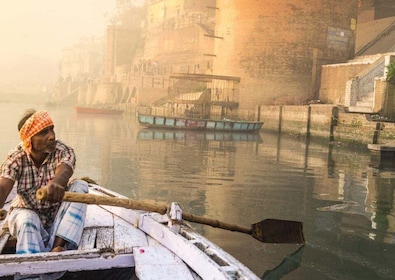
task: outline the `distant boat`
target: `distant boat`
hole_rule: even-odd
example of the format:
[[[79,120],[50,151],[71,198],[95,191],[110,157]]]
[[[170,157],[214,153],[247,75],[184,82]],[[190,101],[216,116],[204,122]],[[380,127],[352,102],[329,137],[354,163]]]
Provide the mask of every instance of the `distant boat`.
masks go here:
[[[263,122],[257,121],[234,120],[228,119],[214,120],[216,119],[198,119],[182,117],[169,117],[150,115],[142,114],[138,113],[138,119],[139,123],[143,126],[151,128],[174,129],[200,130],[215,131],[242,132],[257,132],[263,127]]]
[[[105,107],[85,106],[78,106],[78,105],[74,107],[77,113],[92,114],[102,114],[119,115],[123,114],[124,110],[117,108],[109,107]]]

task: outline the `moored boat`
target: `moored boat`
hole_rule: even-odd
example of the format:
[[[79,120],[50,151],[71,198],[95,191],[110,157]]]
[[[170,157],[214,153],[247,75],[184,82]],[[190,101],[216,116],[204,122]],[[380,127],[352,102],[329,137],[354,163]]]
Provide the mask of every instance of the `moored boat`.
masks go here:
[[[263,122],[255,121],[234,120],[228,119],[198,119],[182,117],[172,117],[160,116],[138,113],[138,119],[139,123],[143,126],[151,128],[172,129],[195,130],[219,131],[236,132],[256,132],[260,130],[263,126]]]
[[[114,275],[118,274],[117,279],[130,279],[133,275],[140,279],[260,279],[251,270],[225,251],[196,232],[182,220],[191,221],[216,226],[218,221],[195,216],[187,213],[183,213],[178,204],[173,203],[171,209],[161,206],[132,201],[121,195],[95,184],[89,184],[89,194],[84,196],[83,200],[75,200],[75,194],[66,192],[64,200],[88,203],[87,217],[81,242],[78,249],[55,253],[15,254],[13,250],[15,242],[8,233],[6,220],[0,221],[1,230],[0,243],[0,277],[22,277],[28,275],[40,275],[45,274],[52,279],[57,279],[64,274],[67,280],[67,275],[91,274],[100,271],[94,278],[99,279],[108,279],[108,272]],[[280,221],[281,227],[277,233],[270,232],[267,236],[260,236],[262,231],[261,225],[251,233],[250,229],[231,225],[230,230],[238,231],[250,234],[263,242],[282,243],[297,243],[304,242],[301,223],[289,221]],[[289,224],[293,229],[296,225],[296,236],[293,232],[290,237],[272,237],[277,234],[281,235],[289,229]],[[264,227],[269,229],[279,227],[274,220],[268,220]],[[4,209],[8,209],[13,192],[7,200]],[[226,223],[216,227],[227,228]],[[84,198],[93,195],[91,201]],[[152,208],[154,212],[141,209]]]
[[[260,120],[260,114],[254,111],[244,110],[239,109],[240,92],[239,88],[240,78],[237,77],[201,74],[179,73],[175,73],[169,76],[169,84],[167,96],[161,98],[154,102],[149,107],[138,107],[138,121],[143,126],[151,128],[172,129],[217,131],[242,132],[258,132],[262,127],[264,122]]]

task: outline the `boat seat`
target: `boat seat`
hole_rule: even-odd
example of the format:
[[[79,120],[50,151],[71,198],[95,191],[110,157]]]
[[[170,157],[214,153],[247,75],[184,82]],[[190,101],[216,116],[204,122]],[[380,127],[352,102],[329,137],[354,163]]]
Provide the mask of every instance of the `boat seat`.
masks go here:
[[[86,221],[81,241],[79,247],[80,250],[93,249],[95,248],[103,250],[108,250],[117,253],[132,253],[134,247],[147,246],[147,238],[145,234],[133,226],[131,228],[130,223],[114,215],[103,207],[96,205],[88,205]],[[118,209],[118,211],[124,212],[124,211],[128,212],[128,209]]]

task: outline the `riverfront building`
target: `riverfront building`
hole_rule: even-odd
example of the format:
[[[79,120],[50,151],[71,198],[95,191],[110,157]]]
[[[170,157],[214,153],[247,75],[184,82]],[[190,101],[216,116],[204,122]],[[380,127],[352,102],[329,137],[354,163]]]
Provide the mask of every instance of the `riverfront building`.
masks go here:
[[[145,6],[124,8],[120,11],[119,16],[108,28],[101,82],[106,83],[105,94],[117,94],[113,99],[133,100],[133,106],[158,104],[167,96],[168,78],[172,73],[187,73],[231,76],[241,78],[236,98],[238,111],[248,110],[256,111],[258,105],[300,105],[315,102],[345,106],[356,112],[375,112],[381,108],[385,86],[378,79],[385,80],[385,68],[392,60],[391,50],[394,50],[395,42],[387,42],[394,30],[393,6],[393,1],[343,0],[328,1],[324,0],[273,0],[258,1],[254,0],[148,0]],[[384,21],[369,38],[358,36],[378,21]],[[381,92],[375,96],[364,98],[372,93],[371,88],[376,88]],[[123,96],[135,92],[134,99]],[[366,105],[365,100],[373,100],[374,104]],[[361,58],[355,58],[356,50]],[[100,98],[104,101],[112,98]],[[383,53],[384,46],[388,47]]]

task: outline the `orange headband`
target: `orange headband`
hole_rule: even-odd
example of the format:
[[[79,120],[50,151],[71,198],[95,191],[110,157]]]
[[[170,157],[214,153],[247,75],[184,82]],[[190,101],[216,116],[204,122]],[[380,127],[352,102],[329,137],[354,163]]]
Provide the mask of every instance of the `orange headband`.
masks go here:
[[[42,130],[50,126],[53,126],[53,122],[47,112],[43,111],[40,111],[35,113],[28,119],[26,121],[22,127],[19,132],[20,139],[21,139],[23,143],[23,147],[27,154],[31,154],[31,138]]]

